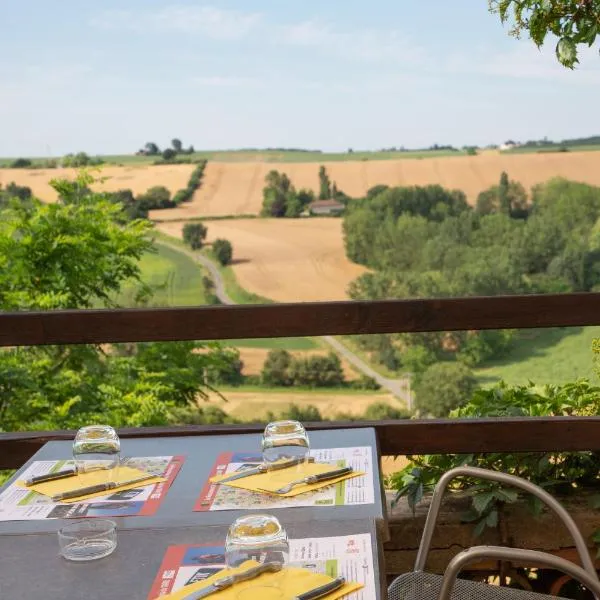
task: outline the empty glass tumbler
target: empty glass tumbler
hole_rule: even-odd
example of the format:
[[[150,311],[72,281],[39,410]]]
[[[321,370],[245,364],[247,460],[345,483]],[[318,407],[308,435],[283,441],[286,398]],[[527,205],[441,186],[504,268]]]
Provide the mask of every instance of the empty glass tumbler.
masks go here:
[[[292,460],[296,459],[305,460],[308,458],[310,448],[308,436],[303,425],[297,421],[287,420],[269,423],[265,429],[262,440],[262,450],[263,460],[266,465],[271,465],[276,462],[284,460]]]
[[[107,425],[91,425],[79,429],[76,435],[73,445],[73,455],[75,467],[78,473],[84,473],[97,470],[110,470],[119,466],[120,462],[120,441],[118,435],[112,427]]]

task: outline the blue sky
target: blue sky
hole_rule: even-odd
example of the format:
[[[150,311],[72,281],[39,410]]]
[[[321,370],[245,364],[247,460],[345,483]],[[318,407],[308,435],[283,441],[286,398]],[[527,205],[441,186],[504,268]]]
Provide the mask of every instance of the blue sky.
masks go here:
[[[324,150],[373,149],[389,146],[421,147],[433,144],[485,144],[515,139],[578,137],[600,133],[595,107],[600,83],[600,59],[596,51],[583,53],[581,68],[572,73],[557,65],[551,46],[539,52],[529,40],[515,41],[487,9],[487,0],[232,0],[192,1],[124,0],[5,1],[0,9],[2,32],[0,41],[0,156],[55,155],[82,150],[92,153],[131,153],[151,139],[164,146],[175,136],[199,149],[277,146],[319,148]]]

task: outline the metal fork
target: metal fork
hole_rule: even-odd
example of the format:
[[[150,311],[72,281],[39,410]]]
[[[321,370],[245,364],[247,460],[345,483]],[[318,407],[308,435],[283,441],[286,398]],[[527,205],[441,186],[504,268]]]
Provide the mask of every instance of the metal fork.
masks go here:
[[[280,494],[286,494],[291,491],[294,486],[301,484],[312,484],[336,478],[353,472],[353,467],[345,467],[319,474],[306,476],[301,479],[296,480],[274,491],[265,490],[271,493]]]

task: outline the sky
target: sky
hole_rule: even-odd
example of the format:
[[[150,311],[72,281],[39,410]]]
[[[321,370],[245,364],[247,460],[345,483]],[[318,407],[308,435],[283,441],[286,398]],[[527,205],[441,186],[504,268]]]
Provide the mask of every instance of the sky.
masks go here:
[[[487,8],[487,0],[215,0],[184,0],[172,3],[166,0],[58,0],[3,1],[0,7],[0,55],[5,58],[0,64],[0,156],[54,156],[80,151],[96,154],[132,153],[151,140],[165,147],[175,136],[199,149],[226,149],[248,147],[292,147],[321,149],[327,151],[372,150],[391,146],[417,148],[435,144],[482,145],[513,139],[567,138],[600,134],[596,108],[600,77],[598,49],[583,53],[580,67],[572,73],[557,64],[552,44],[539,51],[530,40],[515,40]]]

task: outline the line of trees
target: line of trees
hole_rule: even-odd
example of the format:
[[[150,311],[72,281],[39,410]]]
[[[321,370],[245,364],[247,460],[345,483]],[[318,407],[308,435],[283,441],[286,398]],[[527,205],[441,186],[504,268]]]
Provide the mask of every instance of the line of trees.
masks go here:
[[[155,142],[147,142],[142,149],[138,150],[136,154],[138,155],[162,157],[162,162],[164,163],[187,162],[175,160],[178,155],[190,155],[194,154],[195,150],[193,145],[190,145],[187,149],[183,147],[182,141],[178,138],[173,138],[171,141],[171,145],[166,147],[162,151],[160,148]]]
[[[528,195],[522,186],[503,173],[498,184],[480,194],[474,209],[469,206],[463,193],[436,186],[393,188],[378,187],[362,199],[349,203],[343,225],[346,253],[350,259],[371,269],[349,285],[349,294],[355,300],[397,298],[440,297],[590,291],[600,290],[600,188],[559,178],[535,186]],[[392,370],[414,372],[418,403],[420,379],[435,382],[440,376],[435,370],[440,362],[451,361],[443,379],[453,379],[455,389],[466,390],[464,367],[471,368],[506,354],[514,343],[515,331],[484,331],[358,336],[358,343],[377,360]],[[438,414],[438,410],[432,407],[431,414]],[[467,392],[457,394],[465,399]]]

